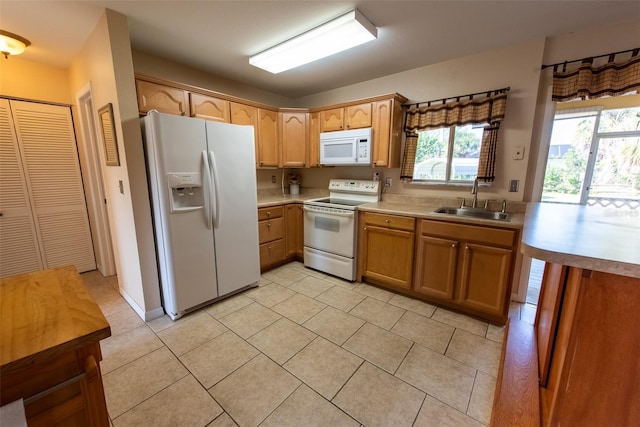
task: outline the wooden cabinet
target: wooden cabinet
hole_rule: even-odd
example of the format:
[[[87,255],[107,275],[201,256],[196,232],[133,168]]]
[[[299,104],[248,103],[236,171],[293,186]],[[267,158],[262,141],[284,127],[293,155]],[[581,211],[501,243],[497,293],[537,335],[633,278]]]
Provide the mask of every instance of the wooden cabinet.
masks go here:
[[[540,399],[542,426],[623,426],[640,425],[640,387],[638,372],[640,318],[637,313],[637,308],[640,303],[640,279],[548,263],[545,268],[535,326],[536,340],[545,344],[538,347],[538,359],[545,362],[539,365],[540,375],[546,377],[546,383],[540,383]]]
[[[308,152],[308,160],[307,165],[310,167],[320,167],[320,113],[315,112],[309,114],[309,134],[307,150]]]
[[[374,283],[385,286],[407,290],[411,289],[415,231],[415,218],[364,212],[359,217],[360,228],[359,239],[359,276],[363,276]]]
[[[110,326],[74,267],[63,267],[10,277],[0,281],[0,298],[2,317],[0,325],[0,382],[2,389],[0,396],[0,405],[4,405],[23,398],[28,426],[109,426],[109,422],[99,363],[102,359],[99,341],[111,335]]]
[[[320,112],[320,128],[321,132],[326,132],[371,127],[372,125],[372,103],[366,103],[324,110]]]
[[[230,121],[230,103],[226,100],[196,93],[189,93],[189,106],[190,116],[200,118],[207,120],[229,123]]]
[[[285,206],[285,244],[285,257],[296,257],[303,258],[303,253],[304,236],[303,229],[303,206],[299,202],[294,204],[289,204]]]
[[[278,127],[278,115],[277,111],[258,108],[257,112],[258,116],[258,133],[256,159],[258,167],[277,167],[279,163],[279,150]]]
[[[401,155],[402,123],[403,117],[402,104],[406,99],[395,95],[393,98],[378,101],[373,104],[373,116],[372,120],[373,136],[372,165],[376,167],[384,167],[397,168],[401,166]]]
[[[140,114],[144,114],[153,109],[163,113],[182,115],[189,115],[188,92],[184,90],[159,84],[141,80],[136,80],[136,87],[139,110]]]
[[[307,116],[307,112],[293,111],[284,111],[279,113],[280,121],[280,135],[281,151],[280,149],[281,159],[280,166],[287,168],[306,167],[306,148],[308,139]]]
[[[502,323],[506,322],[514,263],[514,253],[517,243],[517,232],[513,230],[445,222],[428,220],[422,220],[419,225],[416,249],[416,264],[413,290],[439,303]]]
[[[258,223],[260,251],[260,265],[261,269],[281,263],[285,257],[284,226],[284,212],[282,206],[271,207],[258,209]]]
[[[303,255],[303,241],[304,237],[303,228],[303,213],[302,204],[298,203],[277,206],[258,209],[258,221],[260,252],[260,266],[262,272],[294,259],[302,259]]]

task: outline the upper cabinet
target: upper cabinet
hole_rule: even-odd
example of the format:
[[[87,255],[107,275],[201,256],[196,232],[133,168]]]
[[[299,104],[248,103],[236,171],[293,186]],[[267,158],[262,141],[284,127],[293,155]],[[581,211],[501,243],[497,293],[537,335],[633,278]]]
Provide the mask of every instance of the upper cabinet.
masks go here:
[[[230,110],[229,101],[209,96],[196,93],[190,93],[189,98],[190,116],[208,120],[229,123],[230,121]]]
[[[362,103],[364,104],[352,105],[343,107],[324,110],[320,112],[320,131],[325,132],[372,127],[372,103]]]
[[[140,114],[144,114],[154,109],[160,112],[164,113],[180,115],[188,115],[188,92],[180,89],[141,80],[136,80],[137,97]]]
[[[406,99],[397,95],[392,98],[373,102],[373,116],[372,120],[373,134],[373,142],[372,165],[376,167],[400,168],[401,164],[401,149],[402,127],[403,114],[402,109],[402,103],[406,102]]]
[[[280,166],[288,168],[299,167],[306,167],[306,148],[308,143],[307,112],[299,111],[282,111],[279,113],[280,117],[280,127],[281,159]]]
[[[320,113],[317,112],[308,114],[309,126],[309,131],[307,151],[308,153],[308,161],[307,163],[308,167],[320,167]]]
[[[329,106],[310,109],[278,108],[248,100],[179,83],[167,81],[144,75],[136,74],[136,85],[139,111],[142,116],[153,109],[170,114],[183,115],[221,122],[254,126],[256,167],[321,167],[319,139],[321,132],[326,132],[373,127],[372,167],[400,168],[403,105],[408,100],[397,93],[373,97]]]
[[[276,111],[258,108],[258,133],[257,165],[259,167],[277,167],[279,164],[279,149],[278,126],[278,112]]]

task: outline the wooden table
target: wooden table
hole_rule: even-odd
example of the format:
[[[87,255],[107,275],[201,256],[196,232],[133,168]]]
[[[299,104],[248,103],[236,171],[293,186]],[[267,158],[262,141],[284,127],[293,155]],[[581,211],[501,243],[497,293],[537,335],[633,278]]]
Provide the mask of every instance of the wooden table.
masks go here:
[[[25,411],[29,425],[82,425],[109,426],[99,363],[102,359],[99,341],[111,335],[110,327],[103,314],[86,287],[75,267],[61,267],[7,278],[0,280],[0,404],[4,405],[21,398],[25,399]]]

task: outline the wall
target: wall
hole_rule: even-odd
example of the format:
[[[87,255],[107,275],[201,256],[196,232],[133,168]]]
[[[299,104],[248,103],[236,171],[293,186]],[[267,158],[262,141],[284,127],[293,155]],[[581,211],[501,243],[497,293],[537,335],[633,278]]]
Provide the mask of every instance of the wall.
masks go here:
[[[112,103],[120,158],[120,167],[102,167],[110,219],[110,228],[114,248],[120,291],[142,318],[146,320],[162,315],[150,209],[140,127],[138,117],[128,30],[126,16],[106,9],[92,33],[70,66],[71,93],[76,94],[86,86],[87,82],[91,83],[94,107],[97,109],[108,103]],[[120,180],[124,190],[122,195],[119,190]]]
[[[69,90],[70,86],[68,70],[21,59],[19,56],[11,56],[7,59],[0,58],[0,94],[9,97],[37,100],[70,105],[73,99]]]
[[[139,51],[133,50],[133,56],[135,72],[172,81],[178,82],[243,98],[270,105],[281,107],[285,107],[293,105],[292,99],[237,82],[213,75],[206,72],[183,65],[170,60]]]
[[[533,122],[544,43],[544,38],[526,43],[481,53],[399,73],[295,100],[299,105],[318,106],[332,104],[386,93],[397,92],[409,98],[409,103],[425,101],[507,87],[511,88],[508,96],[506,114],[500,130],[497,165],[497,178],[491,186],[481,188],[480,198],[523,200],[523,190],[526,179],[526,167],[531,143]],[[435,196],[442,195],[468,197],[469,185],[459,186],[443,186],[408,184],[400,182],[400,169],[381,169],[384,175],[392,178],[393,185],[386,191],[394,193]],[[370,179],[372,170],[365,171],[359,168],[343,168],[349,170],[339,170],[326,171],[304,171],[302,183],[311,186],[320,185],[327,177],[341,175]],[[525,159],[517,161],[511,159],[514,145],[525,146]],[[520,192],[508,193],[508,183],[510,179],[520,179]]]

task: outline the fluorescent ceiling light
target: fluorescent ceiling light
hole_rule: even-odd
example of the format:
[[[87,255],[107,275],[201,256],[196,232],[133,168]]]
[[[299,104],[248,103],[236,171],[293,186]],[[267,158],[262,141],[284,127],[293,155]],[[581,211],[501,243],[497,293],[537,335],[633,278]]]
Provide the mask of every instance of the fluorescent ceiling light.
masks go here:
[[[303,65],[362,44],[377,38],[377,28],[358,11],[355,9],[343,15],[273,47],[250,57],[249,62],[253,65],[275,74]]]

